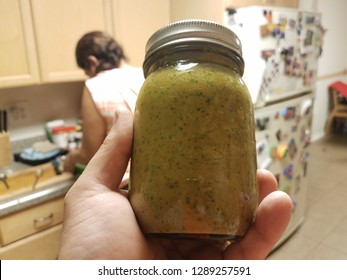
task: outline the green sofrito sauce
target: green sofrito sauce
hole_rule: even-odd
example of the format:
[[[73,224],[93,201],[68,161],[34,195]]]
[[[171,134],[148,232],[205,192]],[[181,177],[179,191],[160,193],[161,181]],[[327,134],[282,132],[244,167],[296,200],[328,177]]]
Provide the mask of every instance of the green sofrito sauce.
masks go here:
[[[189,63],[157,70],[148,76],[140,92],[137,102],[134,123],[134,137],[130,181],[130,200],[139,222],[145,233],[151,235],[178,237],[203,237],[231,239],[244,235],[253,220],[258,201],[258,190],[256,184],[256,159],[253,108],[249,93],[239,75],[230,69],[212,64]]]

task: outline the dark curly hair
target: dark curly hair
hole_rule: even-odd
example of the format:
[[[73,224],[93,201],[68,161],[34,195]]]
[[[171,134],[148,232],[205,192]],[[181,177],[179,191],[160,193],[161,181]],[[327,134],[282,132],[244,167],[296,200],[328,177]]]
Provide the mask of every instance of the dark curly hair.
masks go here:
[[[122,59],[126,60],[126,57],[121,46],[110,36],[106,33],[101,31],[93,31],[85,34],[80,38],[77,44],[75,52],[76,60],[79,67],[85,70],[89,69],[90,65],[87,57],[91,55],[97,58],[100,63],[96,70],[97,73],[104,70],[110,70],[108,69],[118,68]]]

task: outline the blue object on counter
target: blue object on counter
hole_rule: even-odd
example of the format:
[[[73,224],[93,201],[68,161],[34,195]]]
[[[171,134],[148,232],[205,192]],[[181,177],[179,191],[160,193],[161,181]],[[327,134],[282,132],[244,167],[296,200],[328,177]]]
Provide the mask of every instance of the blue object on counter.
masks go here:
[[[33,148],[29,147],[31,148],[26,148],[20,152],[20,155],[22,159],[28,160],[32,160],[36,161],[39,160],[43,160],[57,156],[60,152],[60,150],[58,149],[47,152],[42,152],[38,151]]]
[[[36,165],[45,163],[50,161],[54,159],[58,156],[64,155],[68,152],[67,150],[58,148],[47,152],[42,152],[35,149],[31,147],[23,149],[20,153],[19,153],[15,155],[15,160],[31,165]]]

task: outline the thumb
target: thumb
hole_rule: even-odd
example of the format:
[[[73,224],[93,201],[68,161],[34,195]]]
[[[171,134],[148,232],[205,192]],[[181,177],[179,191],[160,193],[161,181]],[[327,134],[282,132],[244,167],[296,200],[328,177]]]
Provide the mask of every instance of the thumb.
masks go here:
[[[121,106],[116,109],[116,113],[118,116],[117,122],[115,123],[97,152],[86,167],[79,180],[85,180],[90,184],[101,184],[111,189],[114,189],[118,187],[126,170],[131,153],[133,132],[133,115],[131,111],[124,106]]]

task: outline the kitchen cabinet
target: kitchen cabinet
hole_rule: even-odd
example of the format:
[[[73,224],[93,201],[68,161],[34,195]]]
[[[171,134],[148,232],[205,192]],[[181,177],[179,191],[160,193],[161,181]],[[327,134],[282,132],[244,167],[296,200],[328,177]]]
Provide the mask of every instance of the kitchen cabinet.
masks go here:
[[[75,60],[75,47],[78,40],[86,31],[100,30],[112,33],[112,26],[110,0],[90,0],[86,1],[80,0],[1,0],[0,5],[0,44],[1,48],[0,57],[0,88],[28,85],[51,82],[63,82],[81,80],[86,78],[82,70],[77,67]]]
[[[95,30],[101,30],[111,33],[111,12],[109,0],[52,0],[48,1],[44,0],[31,0],[34,27],[37,45],[40,69],[42,82],[62,82],[80,80],[87,78],[82,70],[78,68],[75,59],[75,47],[78,40],[84,33]]]
[[[170,22],[170,0],[149,0],[145,1],[131,0],[49,0],[1,0],[0,5],[0,31],[2,35],[0,39],[1,48],[0,59],[0,88],[46,83],[77,81],[87,79],[82,70],[78,68],[75,59],[75,47],[78,40],[84,33],[95,30],[105,31],[114,36],[123,47],[131,64],[135,66],[142,66],[145,52],[145,44],[152,33]]]
[[[294,8],[298,8],[298,0],[226,0],[226,5],[227,7],[236,8],[250,6],[254,5],[259,6],[270,6],[281,7]]]
[[[184,20],[185,19],[202,19],[214,21],[218,23],[223,24],[224,15],[225,1],[223,0],[170,0],[170,16],[172,21]]]
[[[57,259],[58,254],[60,245],[60,240],[62,232],[62,224],[59,224],[48,229],[20,240],[7,246],[0,248],[0,259],[3,260],[52,260]]]
[[[4,217],[0,219],[1,246],[4,246],[19,240],[48,228],[62,222],[63,216],[63,205],[64,203],[63,198],[59,198],[27,209]]]
[[[30,167],[7,177],[10,189],[1,193],[0,198],[0,259],[56,259],[58,254],[59,249],[64,209],[64,197],[75,181],[74,176],[70,173],[65,172],[59,175],[50,174],[48,163],[34,167]],[[36,167],[44,170],[45,178],[41,177],[34,189],[32,189],[32,184],[34,180],[34,176],[29,176]]]
[[[0,87],[20,86],[25,85],[38,83],[40,79],[38,61],[34,37],[34,33],[31,14],[30,11],[30,4],[29,0],[2,0],[0,3],[0,45],[1,49],[0,56]]]
[[[170,0],[148,0],[144,1],[132,0],[112,0],[114,34],[115,39],[121,44],[128,58],[131,65],[141,67],[145,56],[145,46],[150,36],[157,30],[170,22]]]
[[[0,252],[0,259],[53,259],[57,258],[59,248],[61,232],[61,226],[63,218],[64,197],[59,197],[21,211],[10,214],[0,218],[0,238],[1,243]]]

